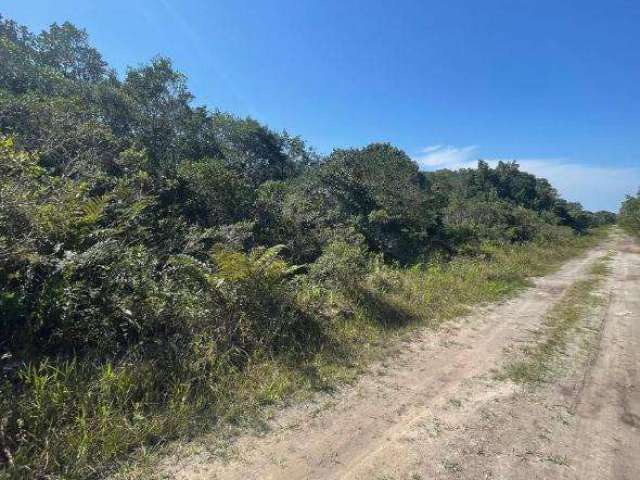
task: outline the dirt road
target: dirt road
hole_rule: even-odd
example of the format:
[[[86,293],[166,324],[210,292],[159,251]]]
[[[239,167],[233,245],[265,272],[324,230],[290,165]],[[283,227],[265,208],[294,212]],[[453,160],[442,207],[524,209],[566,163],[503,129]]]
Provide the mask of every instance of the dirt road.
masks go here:
[[[310,404],[288,409],[275,418],[267,434],[236,439],[230,457],[198,456],[172,461],[163,467],[165,475],[179,479],[287,479],[537,479],[640,479],[640,248],[627,237],[617,232],[611,240],[567,264],[554,274],[535,280],[535,285],[517,297],[483,309],[436,332],[428,332],[406,344],[399,356],[375,367],[355,385],[335,395],[322,397]],[[591,265],[611,251],[610,270],[597,289],[602,301],[591,309],[558,359],[561,367],[552,380],[537,386],[524,386],[499,378],[506,362],[535,339],[548,311],[561,300],[570,286],[589,275]]]

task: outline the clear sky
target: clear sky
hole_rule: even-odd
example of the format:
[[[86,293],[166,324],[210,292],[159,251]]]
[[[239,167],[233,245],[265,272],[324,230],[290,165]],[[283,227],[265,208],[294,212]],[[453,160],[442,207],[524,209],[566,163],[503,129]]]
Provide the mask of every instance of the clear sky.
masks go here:
[[[53,22],[70,21],[87,29],[95,46],[120,73],[158,54],[167,55],[188,78],[197,103],[243,115],[250,115],[276,129],[300,135],[323,154],[336,147],[361,146],[374,141],[388,141],[402,148],[426,169],[466,166],[478,159],[517,159],[525,169],[549,178],[568,199],[580,201],[589,209],[617,209],[620,199],[640,187],[640,0],[456,0],[426,1],[287,0],[279,1],[237,0],[24,0],[1,3],[0,13],[39,31]]]

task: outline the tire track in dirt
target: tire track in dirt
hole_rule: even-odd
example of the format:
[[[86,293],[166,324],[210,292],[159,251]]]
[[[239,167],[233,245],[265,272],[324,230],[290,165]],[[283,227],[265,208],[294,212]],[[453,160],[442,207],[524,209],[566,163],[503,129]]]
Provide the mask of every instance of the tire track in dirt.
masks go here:
[[[577,422],[574,435],[567,456],[572,459],[576,478],[585,479],[620,479],[631,480],[640,478],[640,373],[638,369],[640,365],[640,248],[630,238],[625,238],[614,261],[611,281],[608,287],[611,296],[604,318],[604,326],[596,360],[587,372],[584,385],[577,400],[576,413]]]
[[[634,480],[640,478],[640,398],[638,369],[640,364],[640,248],[627,237],[616,235],[614,247],[616,253],[610,263],[610,272],[596,292],[602,301],[588,312],[577,329],[571,333],[571,340],[558,355],[554,372],[548,382],[541,385],[521,387],[486,376],[473,378],[458,390],[457,395],[465,404],[460,411],[436,410],[438,423],[446,427],[432,444],[421,438],[413,451],[422,461],[412,472],[399,468],[389,471],[389,464],[377,466],[388,479],[508,479]]]

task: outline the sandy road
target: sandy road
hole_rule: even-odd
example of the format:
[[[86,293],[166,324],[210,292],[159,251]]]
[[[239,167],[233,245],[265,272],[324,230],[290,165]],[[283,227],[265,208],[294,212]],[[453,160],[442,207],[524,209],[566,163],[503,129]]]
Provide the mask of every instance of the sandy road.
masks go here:
[[[611,241],[566,264],[554,274],[535,280],[534,286],[513,299],[488,307],[437,332],[427,332],[407,343],[396,358],[375,367],[354,386],[332,396],[324,396],[311,403],[285,410],[275,418],[268,433],[260,436],[246,435],[235,440],[230,458],[198,456],[166,462],[162,473],[176,479],[352,479],[510,478],[640,479],[640,249],[628,238],[617,233]],[[531,341],[532,332],[540,326],[548,310],[561,299],[567,288],[586,275],[594,261],[614,249],[610,272],[599,293],[608,300],[591,315],[588,330],[595,339],[582,360],[577,359],[567,376],[534,392],[495,377],[495,372],[523,342]]]
[[[588,370],[582,389],[577,398],[577,423],[572,445],[567,453],[575,459],[576,478],[586,479],[640,479],[640,248],[628,239],[624,239],[620,245],[619,252],[614,261],[612,278],[609,283],[610,302],[604,313],[603,332],[595,360]]]

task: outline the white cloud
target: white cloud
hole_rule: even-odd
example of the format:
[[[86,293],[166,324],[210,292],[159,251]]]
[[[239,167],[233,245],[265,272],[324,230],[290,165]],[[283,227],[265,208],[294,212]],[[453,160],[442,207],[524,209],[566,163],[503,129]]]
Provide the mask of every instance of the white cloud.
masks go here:
[[[422,169],[432,169],[433,167],[454,169],[461,168],[472,159],[478,148],[474,145],[462,147],[456,147],[448,145],[434,145],[420,149],[420,154],[414,159]]]
[[[515,160],[520,166],[522,170],[547,179],[566,200],[581,202],[587,209],[594,210],[607,209],[615,212],[627,194],[635,194],[640,186],[640,167],[625,167],[583,164],[564,158],[520,158],[514,157],[505,159],[493,158],[485,159],[491,166],[495,166],[500,160],[507,161]],[[414,159],[423,170],[431,170],[445,168],[454,169],[475,167],[479,157],[477,146],[457,147],[446,145],[435,145],[422,149]]]
[[[564,198],[582,203],[585,208],[592,210],[604,209],[617,211],[621,202],[627,194],[635,194],[640,186],[640,167],[622,167],[598,165],[589,165],[566,161],[558,161],[538,159],[523,159],[518,162],[523,170],[531,173],[537,176],[547,178],[552,185],[557,189]]]

